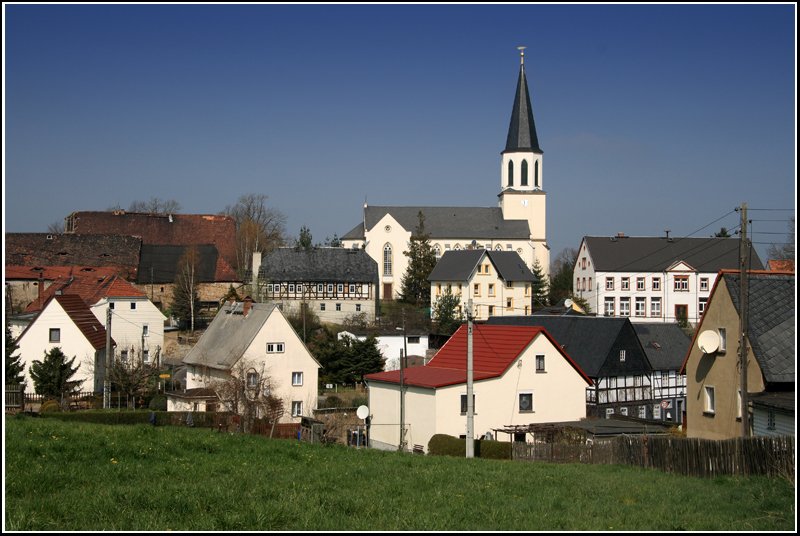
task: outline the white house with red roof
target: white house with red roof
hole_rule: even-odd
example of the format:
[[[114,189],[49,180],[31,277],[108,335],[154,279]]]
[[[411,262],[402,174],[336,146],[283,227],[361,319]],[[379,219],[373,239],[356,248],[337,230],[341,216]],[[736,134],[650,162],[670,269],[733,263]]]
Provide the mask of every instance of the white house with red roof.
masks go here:
[[[20,361],[23,365],[27,392],[33,392],[34,388],[30,375],[30,367],[34,360],[44,361],[44,354],[59,346],[68,359],[76,358],[73,366],[78,365],[78,370],[73,379],[83,382],[80,388],[85,391],[101,391],[103,384],[105,364],[106,330],[79,295],[65,294],[53,296],[44,306],[42,310],[23,332],[17,341],[19,348]]]
[[[107,310],[111,308],[111,336],[116,341],[115,356],[121,359],[142,359],[146,364],[158,359],[164,346],[164,324],[166,317],[148,298],[146,294],[118,276],[92,272],[74,272],[69,278],[56,280],[26,309],[27,313],[40,311],[53,296],[70,294],[79,296],[89,307],[98,322],[105,326],[107,322]]]
[[[506,426],[578,420],[586,416],[585,392],[592,380],[543,328],[530,326],[473,325],[473,367],[474,431],[477,438]],[[404,412],[405,446],[420,445],[426,450],[431,437],[437,433],[466,438],[467,328],[463,324],[426,366],[403,369]],[[371,447],[389,450],[397,449],[400,443],[401,371],[396,370],[367,375],[370,415],[369,441]]]

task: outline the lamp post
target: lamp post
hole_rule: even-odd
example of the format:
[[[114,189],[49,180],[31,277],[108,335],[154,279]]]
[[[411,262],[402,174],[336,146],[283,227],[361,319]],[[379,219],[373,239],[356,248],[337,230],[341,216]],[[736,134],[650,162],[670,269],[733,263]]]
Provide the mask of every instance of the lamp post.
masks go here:
[[[405,433],[405,420],[404,393],[405,389],[404,382],[404,375],[405,361],[407,354],[407,336],[406,329],[405,316],[403,313],[403,324],[402,328],[398,327],[397,330],[402,330],[403,334],[403,350],[400,359],[400,430],[398,451],[405,451],[405,441],[404,437]]]

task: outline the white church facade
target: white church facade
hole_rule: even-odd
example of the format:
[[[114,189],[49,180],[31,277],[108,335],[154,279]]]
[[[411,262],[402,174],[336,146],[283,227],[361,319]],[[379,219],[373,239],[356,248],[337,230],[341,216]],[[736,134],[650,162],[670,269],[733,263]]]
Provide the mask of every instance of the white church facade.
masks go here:
[[[418,213],[423,213],[425,230],[438,257],[446,252],[468,249],[486,249],[517,252],[530,269],[537,260],[545,276],[549,274],[550,250],[546,237],[546,194],[543,188],[543,152],[539,146],[524,66],[524,51],[522,51],[519,75],[505,149],[501,153],[500,188],[498,207],[378,206],[364,205],[362,221],[342,237],[343,247],[362,248],[378,263],[379,279],[379,291],[381,299],[397,299],[400,295],[402,278],[408,268],[408,258],[403,254],[408,248],[412,233],[418,224]]]

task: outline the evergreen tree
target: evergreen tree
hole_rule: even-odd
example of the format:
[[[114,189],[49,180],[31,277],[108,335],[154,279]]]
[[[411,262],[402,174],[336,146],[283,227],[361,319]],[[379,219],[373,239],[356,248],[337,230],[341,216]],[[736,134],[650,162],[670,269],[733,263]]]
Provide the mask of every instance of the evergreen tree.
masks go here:
[[[320,373],[320,381],[328,383],[339,383],[352,384],[363,381],[364,375],[374,372],[379,372],[383,370],[385,360],[377,346],[377,340],[372,336],[363,341],[345,337],[340,340],[330,328],[325,327],[322,334],[316,338],[309,346],[310,350],[323,367]]]
[[[427,307],[430,303],[430,284],[428,278],[436,263],[435,253],[430,243],[430,235],[425,231],[423,214],[420,210],[418,214],[418,224],[411,236],[409,250],[403,252],[409,259],[408,268],[401,281],[401,301],[412,304],[418,307]]]
[[[20,362],[21,357],[19,354],[14,355],[19,348],[11,334],[10,326],[7,322],[6,327],[5,354],[5,382],[8,384],[20,384],[24,382],[24,365]]]
[[[531,289],[533,300],[533,308],[541,308],[549,305],[549,283],[542,270],[542,268],[537,258],[534,264],[532,271],[535,279],[533,280]]]
[[[448,287],[443,294],[436,300],[433,306],[432,316],[434,319],[434,326],[437,334],[446,335],[452,335],[462,323],[462,316],[459,311],[460,305],[460,297],[452,294]]]
[[[573,269],[578,252],[575,248],[566,248],[559,254],[553,262],[551,268],[551,277],[549,293],[550,303],[554,305],[561,304],[564,300],[572,295],[572,285]]]
[[[302,225],[298,239],[295,242],[295,247],[299,249],[310,250],[313,246],[312,235],[310,229]]]
[[[71,379],[78,370],[78,366],[73,367],[76,357],[68,361],[60,347],[54,347],[49,352],[45,352],[43,361],[34,360],[30,368],[30,375],[34,385],[35,392],[48,398],[52,398],[61,400],[72,393],[78,391],[82,382]]]

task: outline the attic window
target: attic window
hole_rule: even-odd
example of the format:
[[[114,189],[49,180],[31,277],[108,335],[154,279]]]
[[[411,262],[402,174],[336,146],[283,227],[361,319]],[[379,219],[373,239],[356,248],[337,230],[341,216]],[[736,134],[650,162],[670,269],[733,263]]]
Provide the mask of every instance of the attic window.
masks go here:
[[[53,238],[54,238],[52,234],[48,234],[46,238],[48,240],[53,240]]]
[[[102,253],[98,256],[103,257],[110,257],[111,255],[107,253]]]
[[[57,255],[64,256],[68,255],[68,252],[65,251],[61,251],[57,253],[59,254]]]
[[[80,269],[82,270],[80,271],[85,272],[91,272],[96,271],[93,268],[89,267],[84,267]]]
[[[650,345],[655,349],[659,350],[661,349],[661,345],[657,342],[653,341],[651,341]]]

